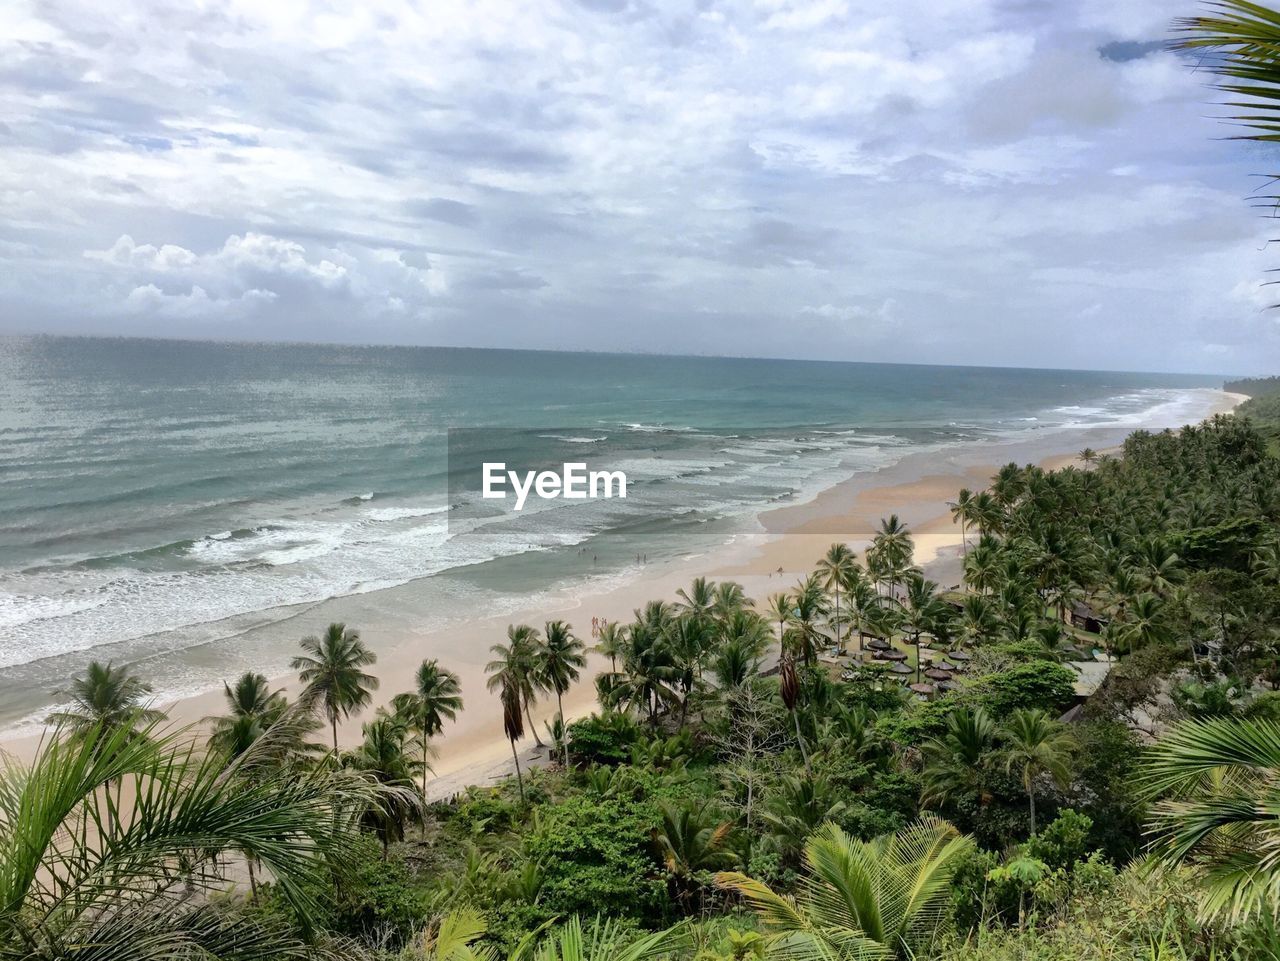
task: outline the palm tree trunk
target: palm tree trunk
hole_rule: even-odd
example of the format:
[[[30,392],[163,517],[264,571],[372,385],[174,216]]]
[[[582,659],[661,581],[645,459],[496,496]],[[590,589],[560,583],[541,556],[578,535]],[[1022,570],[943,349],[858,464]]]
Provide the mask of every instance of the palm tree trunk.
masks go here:
[[[838,583],[835,592],[835,626],[837,646],[838,653],[843,654],[844,652],[842,635],[840,629],[840,593]]]
[[[332,732],[334,754],[337,755],[338,751],[337,715],[336,713],[332,713],[330,716]]]
[[[557,696],[558,713],[560,718],[561,734],[563,742],[564,770],[569,771],[569,756],[567,724],[564,717],[562,701],[562,694],[558,686],[556,690]]]
[[[429,743],[425,732],[423,738],[423,759],[422,788],[423,800],[426,804],[427,794],[427,782],[429,749]]]
[[[797,711],[792,711],[798,746],[801,753],[805,769],[807,776],[811,773],[810,763],[801,730]]]
[[[530,730],[535,738],[535,743],[538,748],[544,749],[545,745],[541,740],[531,714],[530,702],[526,699],[524,702],[526,717],[528,721]]]
[[[250,903],[256,903],[258,891],[254,867],[254,860],[252,855],[245,854],[250,886]]]
[[[512,750],[521,802],[524,803],[525,797],[522,775],[515,740],[511,738],[510,742]]]
[[[1034,792],[1029,790],[1030,828],[1032,837],[1036,836],[1037,832]]]

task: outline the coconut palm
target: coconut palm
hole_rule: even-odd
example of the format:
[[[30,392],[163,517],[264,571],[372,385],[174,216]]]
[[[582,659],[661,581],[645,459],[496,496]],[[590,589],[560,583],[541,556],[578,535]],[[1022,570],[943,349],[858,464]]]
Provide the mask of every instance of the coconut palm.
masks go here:
[[[868,567],[874,569],[878,579],[888,583],[892,591],[911,569],[914,552],[914,541],[906,525],[902,523],[895,513],[882,521],[867,553]]]
[[[455,673],[441,667],[436,659],[424,659],[415,674],[415,690],[397,695],[392,702],[396,714],[406,721],[408,728],[421,740],[421,788],[424,799],[426,794],[427,774],[429,770],[430,740],[441,733],[445,721],[454,721],[463,707],[459,677]]]
[[[728,846],[732,825],[731,821],[717,817],[708,804],[687,803],[678,806],[664,800],[660,805],[662,824],[652,829],[650,836],[654,852],[666,869],[679,901],[686,905],[698,887],[695,876],[698,872],[729,868],[737,864],[738,858]]]
[[[586,662],[583,642],[574,635],[570,626],[559,620],[546,623],[543,638],[535,653],[536,664],[535,668],[542,686],[555,692],[557,703],[557,713],[563,728],[566,724],[563,711],[563,695],[578,678]],[[568,736],[563,738],[563,755],[565,770],[569,768]]]
[[[626,705],[629,709],[643,707],[651,725],[657,726],[659,710],[680,700],[676,688],[679,673],[667,640],[667,621],[649,618],[636,620],[627,630],[621,668],[607,684],[606,706]]]
[[[1054,720],[1041,709],[1019,709],[1012,712],[1001,729],[1001,756],[1006,773],[1017,773],[1028,799],[1031,835],[1037,834],[1035,799],[1035,785],[1038,778],[1047,773],[1062,787],[1069,783],[1071,775],[1070,767],[1076,744],[1073,736],[1064,724]]]
[[[309,636],[300,641],[304,654],[292,658],[291,667],[299,672],[300,681],[305,685],[301,699],[306,703],[320,706],[330,723],[334,752],[338,750],[337,724],[340,717],[346,717],[368,706],[379,683],[377,678],[362,669],[376,663],[377,656],[364,645],[357,630],[347,628],[343,623],[332,623],[320,637]]]
[[[791,861],[799,855],[806,840],[824,823],[839,817],[848,806],[830,782],[821,776],[807,776],[783,775],[767,794],[761,818],[766,823],[771,841],[786,860]]]
[[[522,707],[538,748],[545,748],[532,718],[531,707],[542,687],[538,666],[537,653],[540,641],[538,631],[529,625],[509,625],[507,631],[508,644],[494,644],[490,649],[494,657],[486,666],[487,689],[492,691],[511,687],[519,693]]]
[[[0,774],[0,957],[51,961],[70,957],[119,958],[164,961],[179,957],[309,958],[311,949],[293,932],[312,928],[320,920],[314,893],[325,891],[332,870],[347,870],[357,846],[359,813],[377,797],[377,789],[361,776],[327,767],[279,764],[270,733],[228,764],[221,754],[199,752],[188,732],[163,732],[153,722],[136,731],[130,726],[89,728],[89,737],[54,736],[44,741],[29,768],[10,761]],[[234,852],[242,852],[270,870],[277,892],[294,917],[233,925],[207,907],[210,892],[223,884],[215,865]],[[125,781],[129,794],[145,800],[116,817],[116,798],[105,787]]]
[[[791,596],[793,610],[791,621],[792,628],[788,635],[794,648],[800,652],[807,663],[812,663],[818,651],[827,641],[821,630],[822,619],[827,610],[825,593],[817,576],[811,575],[797,585]]]
[[[834,594],[834,634],[838,649],[843,652],[844,636],[841,630],[840,605],[841,591],[854,576],[858,568],[856,557],[845,543],[833,543],[818,563],[819,580],[823,587]]]
[[[1155,855],[1167,863],[1192,865],[1202,877],[1204,914],[1239,921],[1259,913],[1273,913],[1280,902],[1280,722],[1256,719],[1222,718],[1182,723],[1158,742],[1147,757],[1138,782],[1145,798],[1155,801],[1149,825]]]
[[[799,707],[800,687],[794,655],[785,652],[779,660],[779,689],[781,698],[794,723],[797,746],[801,754],[806,771],[810,770],[810,762],[799,722]]]
[[[48,723],[72,732],[111,732],[122,727],[133,728],[163,719],[163,714],[146,706],[152,692],[151,686],[129,672],[127,668],[104,664],[95,660],[90,662],[83,676],[75,678],[64,694],[70,698],[71,704],[67,709],[51,714],[47,719]]]
[[[610,919],[596,919],[585,927],[575,914],[563,925],[547,933],[541,928],[527,936],[517,946],[506,961],[656,961],[675,956],[687,939],[685,929],[681,926],[637,936],[626,927]]]
[[[882,605],[882,600],[873,583],[864,576],[858,575],[846,583],[846,593],[850,634],[856,630],[858,637],[858,649],[861,654],[864,648],[863,639],[871,630],[871,625],[875,617],[874,610]]]
[[[1243,139],[1273,142],[1280,138],[1280,118],[1276,99],[1280,89],[1280,68],[1277,64],[1280,48],[1280,12],[1246,0],[1216,0],[1208,6],[1211,12],[1207,15],[1176,20],[1176,28],[1182,35],[1179,45],[1185,48],[1214,50],[1215,56],[1196,63],[1223,78],[1218,86],[1234,98],[1228,106],[1247,111],[1230,119],[1247,131],[1237,136]]]
[[[833,823],[821,827],[805,846],[805,872],[795,899],[778,895],[765,884],[734,872],[717,875],[717,884],[739,893],[760,917],[768,942],[768,956],[779,961],[906,958],[919,956],[945,915],[951,896],[951,882],[957,869],[974,847],[972,840],[941,819],[927,815],[905,830],[870,841],[855,840]]]
[[[709,581],[704,577],[699,577],[694,579],[688,591],[679,588],[676,593],[680,600],[676,605],[677,609],[684,614],[700,620],[708,620],[713,616],[716,602],[716,592],[717,586],[714,581]]]
[[[278,721],[288,709],[288,703],[281,690],[272,691],[266,677],[260,673],[246,672],[236,682],[234,688],[224,682],[224,692],[229,714],[212,718],[213,726],[209,741],[210,747],[233,758],[243,753]],[[293,744],[282,744],[282,760],[308,749],[302,738],[316,726],[313,720]],[[299,717],[310,716],[300,713]]]
[[[770,595],[767,602],[769,615],[778,622],[778,639],[780,645],[785,645],[787,626],[793,618],[795,611],[793,599],[789,592],[784,591]]]
[[[998,729],[997,725],[981,707],[970,710],[966,708],[957,709],[948,716],[946,733],[924,743],[921,749],[924,760],[921,803],[926,806],[936,806],[965,797],[976,797],[981,805],[987,801],[986,779],[989,763],[994,751]]]
[[[597,646],[593,649],[598,653],[609,658],[612,672],[617,673],[617,659],[625,645],[625,636],[626,628],[616,622],[606,622],[600,627]]]
[[[360,745],[342,757],[344,765],[365,775],[379,785],[397,789],[382,793],[378,800],[366,808],[364,820],[373,830],[382,846],[383,860],[387,859],[390,841],[403,841],[406,822],[422,812],[421,800],[411,792],[419,770],[426,762],[413,757],[406,748],[410,734],[409,723],[403,716],[386,714],[379,711],[378,716],[362,726],[363,739]]]
[[[524,724],[522,712],[522,696],[513,679],[507,678],[501,684],[500,698],[503,710],[503,720],[504,732],[511,746],[521,801],[525,800],[522,774],[516,744],[524,735]]]
[[[948,503],[954,523],[959,522],[961,526],[962,542],[962,557],[967,558],[968,547],[967,532],[967,526],[973,517],[974,495],[968,488],[963,488],[958,492],[956,501]]]
[[[920,674],[920,635],[926,632],[936,633],[943,629],[944,622],[949,618],[951,609],[937,596],[937,584],[918,575],[911,575],[906,582],[906,594],[902,604],[903,622],[902,627],[911,638],[911,642],[916,649],[916,659],[917,681]]]

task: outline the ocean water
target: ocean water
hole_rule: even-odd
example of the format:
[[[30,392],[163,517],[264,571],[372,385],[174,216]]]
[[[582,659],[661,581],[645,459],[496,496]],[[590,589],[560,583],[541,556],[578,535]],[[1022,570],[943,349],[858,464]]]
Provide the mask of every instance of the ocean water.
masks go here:
[[[1135,426],[1203,408],[1215,377],[460,349],[223,344],[86,338],[0,338],[0,729],[29,722],[56,701],[55,691],[90,658],[147,664],[147,674],[164,694],[201,690],[244,667],[283,668],[291,620],[325,602],[414,586],[416,626],[515,606],[533,594],[635,571],[637,554],[653,560],[707,549],[749,526],[763,508],[809,496],[852,473],[885,467],[911,451],[1074,429]],[[626,500],[537,504],[521,514],[475,512],[473,493],[457,478],[459,445],[498,452],[512,464],[580,459],[627,472],[631,490]]]

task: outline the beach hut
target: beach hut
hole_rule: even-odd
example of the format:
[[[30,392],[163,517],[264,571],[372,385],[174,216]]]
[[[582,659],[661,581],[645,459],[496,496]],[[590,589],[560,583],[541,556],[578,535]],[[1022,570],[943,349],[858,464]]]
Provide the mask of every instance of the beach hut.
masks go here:
[[[1101,634],[1109,622],[1107,617],[1097,612],[1087,604],[1080,602],[1073,604],[1070,613],[1070,620],[1073,627],[1096,634]]]

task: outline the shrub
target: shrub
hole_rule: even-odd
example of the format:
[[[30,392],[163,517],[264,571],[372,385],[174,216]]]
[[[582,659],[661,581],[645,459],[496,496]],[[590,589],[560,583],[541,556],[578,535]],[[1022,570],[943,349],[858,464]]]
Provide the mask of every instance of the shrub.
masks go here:
[[[569,725],[570,753],[576,761],[583,764],[620,764],[630,759],[632,746],[640,740],[641,732],[636,722],[627,714],[619,712],[604,712],[573,722]]]

